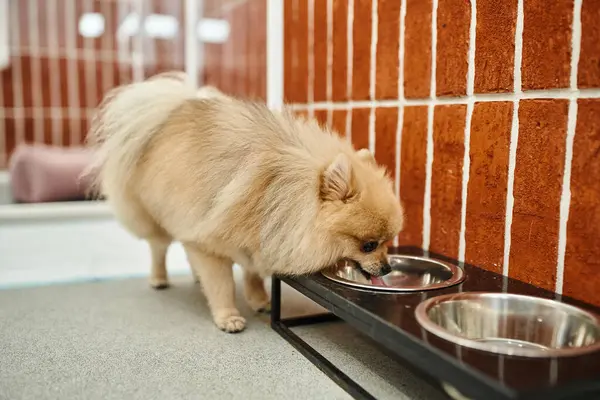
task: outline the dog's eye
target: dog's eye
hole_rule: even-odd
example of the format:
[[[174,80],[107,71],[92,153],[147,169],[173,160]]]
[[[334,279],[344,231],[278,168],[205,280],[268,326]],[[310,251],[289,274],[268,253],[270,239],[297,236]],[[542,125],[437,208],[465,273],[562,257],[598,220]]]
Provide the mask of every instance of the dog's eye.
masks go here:
[[[379,244],[377,241],[368,241],[370,242],[366,242],[361,245],[361,251],[365,253],[370,253],[376,250]]]

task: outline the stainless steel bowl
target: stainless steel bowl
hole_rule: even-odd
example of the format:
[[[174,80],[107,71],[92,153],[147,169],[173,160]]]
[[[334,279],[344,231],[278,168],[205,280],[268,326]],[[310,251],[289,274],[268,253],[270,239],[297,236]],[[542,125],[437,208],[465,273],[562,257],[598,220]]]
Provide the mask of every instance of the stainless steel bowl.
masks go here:
[[[323,272],[324,276],[332,280],[349,286],[372,290],[401,292],[430,290],[443,288],[458,284],[464,280],[464,270],[454,265],[437,260],[422,257],[398,255],[388,255],[389,263],[393,271],[381,277],[368,277],[352,262],[341,262],[333,269]]]
[[[446,340],[462,346],[500,354],[528,357],[554,357],[580,355],[600,350],[600,320],[597,316],[576,307],[552,300],[529,296],[501,293],[465,292],[433,297],[419,304],[415,311],[417,320],[427,331]]]

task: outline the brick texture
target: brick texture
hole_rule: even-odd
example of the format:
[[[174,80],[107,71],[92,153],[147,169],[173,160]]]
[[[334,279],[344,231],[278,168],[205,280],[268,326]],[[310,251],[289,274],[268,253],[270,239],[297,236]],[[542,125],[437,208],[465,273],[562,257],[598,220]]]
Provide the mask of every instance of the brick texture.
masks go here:
[[[364,148],[369,148],[369,129],[370,113],[370,109],[366,108],[358,108],[352,110],[352,123],[351,127],[352,131],[351,134],[353,147],[358,150]]]
[[[328,114],[327,110],[315,110],[314,113],[314,118],[318,121],[321,126],[326,127],[327,125]]]
[[[567,228],[567,242],[565,262],[564,291],[566,295],[585,300],[600,306],[600,294],[597,277],[600,269],[600,242],[598,238],[600,234],[600,214],[598,204],[600,204],[600,141],[600,100],[596,99],[579,100],[578,109],[578,119],[573,147],[573,160],[571,168],[571,201],[569,218]]]
[[[479,0],[477,4],[477,10],[475,68],[475,76],[474,89],[475,93],[486,93],[509,92],[513,90],[514,74],[514,45],[517,11],[517,0],[507,0],[499,2],[494,0]]]
[[[524,90],[537,89],[564,88],[569,86],[571,43],[571,30],[573,11],[573,0],[555,0],[550,7],[548,2],[544,0],[526,0],[524,4],[524,19],[522,63],[522,84]]]
[[[398,238],[400,245],[421,247],[422,243],[423,209],[426,173],[427,125],[427,107],[419,106],[417,107],[406,107],[404,110],[401,143],[400,172],[400,200],[404,207],[405,215],[405,228]]]
[[[468,187],[466,217],[466,229],[465,233],[466,245],[465,261],[473,265],[479,266],[501,274],[504,254],[504,236],[509,152],[513,104],[508,102],[475,103],[471,124],[470,137],[470,171]]]
[[[357,100],[365,100],[369,99],[370,89],[370,70],[371,48],[372,14],[372,0],[354,0],[353,48],[352,99]]]
[[[377,108],[375,112],[375,131],[376,135],[375,148],[375,158],[378,164],[385,166],[391,178],[395,181],[396,169],[396,139],[398,115],[398,110],[395,106],[394,108]]]
[[[396,2],[387,0],[378,0],[378,28],[376,70],[376,99],[395,99],[398,95],[398,75],[399,61],[398,57],[399,45],[399,38],[400,2]]]
[[[432,170],[431,227],[430,248],[432,252],[444,254],[457,259],[459,242],[462,196],[462,171],[464,151],[464,136],[466,109],[465,105],[447,105],[443,106],[436,106],[434,116],[434,128],[433,132],[434,146],[434,157]]]
[[[332,116],[332,129],[341,136],[346,136],[346,123],[348,110],[334,110]]]
[[[438,3],[437,28],[436,76],[436,91],[438,96],[457,96],[466,94],[466,82],[468,65],[467,58],[469,39],[470,15],[470,2],[462,0],[445,0]]]
[[[314,0],[314,53],[313,62],[314,80],[313,84],[314,100],[318,102],[327,100],[327,14],[327,0]]]
[[[431,71],[431,36],[432,4],[431,0],[406,0],[405,38],[404,83],[404,92],[406,98],[422,98],[429,97],[430,93]]]
[[[551,290],[555,288],[558,244],[559,212],[563,176],[568,102],[564,100],[529,100],[520,102],[519,115],[519,132],[514,185],[514,206],[511,233],[511,242],[509,272],[511,277]]]
[[[582,2],[581,19],[581,42],[580,55],[578,69],[578,85],[582,88],[587,88],[600,87],[600,1],[596,0],[586,0]]]
[[[285,21],[285,26],[290,28],[284,30],[284,44],[286,51],[284,51],[284,69],[287,64],[288,74],[284,73],[284,99],[289,102],[305,103],[308,98],[308,0],[292,0],[285,3],[284,11]]]
[[[347,52],[348,42],[347,44],[348,30],[348,0],[337,0],[333,2],[333,45],[332,75],[333,79],[332,84],[332,97],[334,101],[343,101],[348,100],[347,67],[348,67]]]

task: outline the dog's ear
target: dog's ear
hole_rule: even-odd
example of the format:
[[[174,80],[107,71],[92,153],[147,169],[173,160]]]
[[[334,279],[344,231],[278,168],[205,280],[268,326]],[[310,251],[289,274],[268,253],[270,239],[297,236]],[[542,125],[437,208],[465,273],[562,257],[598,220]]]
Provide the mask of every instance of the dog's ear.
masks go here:
[[[364,148],[358,151],[357,152],[357,156],[362,160],[369,163],[376,164],[376,160],[372,154],[368,149]]]
[[[347,155],[340,153],[326,169],[323,173],[321,182],[320,193],[321,198],[326,201],[342,201],[346,202],[356,195],[353,186],[353,179],[352,166],[350,160]]]

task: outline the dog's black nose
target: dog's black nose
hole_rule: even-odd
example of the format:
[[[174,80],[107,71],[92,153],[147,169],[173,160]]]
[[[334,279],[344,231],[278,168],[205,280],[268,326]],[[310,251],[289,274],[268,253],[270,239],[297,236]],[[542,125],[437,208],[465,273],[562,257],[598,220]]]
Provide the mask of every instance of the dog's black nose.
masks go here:
[[[380,276],[386,275],[390,273],[392,270],[392,269],[389,263],[385,262],[386,263],[382,263],[380,270]]]

